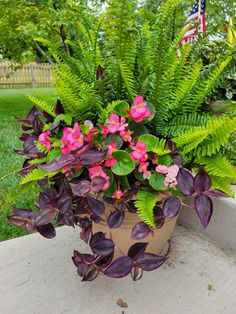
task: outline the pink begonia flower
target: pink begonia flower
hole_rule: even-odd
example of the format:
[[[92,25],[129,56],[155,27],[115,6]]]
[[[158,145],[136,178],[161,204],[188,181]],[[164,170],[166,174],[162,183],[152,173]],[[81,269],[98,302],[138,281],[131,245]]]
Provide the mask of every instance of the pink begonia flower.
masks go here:
[[[113,195],[112,197],[118,200],[119,200],[123,197],[124,193],[120,190],[116,190]]]
[[[103,136],[104,136],[105,139],[109,133],[108,128],[107,126],[102,126],[99,128],[101,128]]]
[[[159,165],[155,168],[156,172],[158,172],[163,174],[167,174],[168,172],[168,167],[164,165]]]
[[[147,171],[143,173],[143,178],[146,179],[150,179],[151,175],[152,175],[151,172],[152,171]]]
[[[93,133],[98,129],[96,128],[92,128],[86,136],[85,139],[87,142],[90,142],[93,138],[95,134]]]
[[[173,165],[169,167],[168,170],[168,175],[171,175],[175,177],[178,175],[179,169],[178,165]]]
[[[84,144],[84,139],[83,135],[80,130],[79,124],[77,122],[74,124],[74,128],[67,127],[63,129],[62,143],[61,148],[62,154],[69,154],[70,152],[82,147]]]
[[[108,126],[108,131],[113,134],[119,131],[123,131],[129,125],[126,123],[126,119],[124,117],[120,117],[116,114],[112,113],[110,116],[110,117],[106,122]]]
[[[105,161],[105,167],[111,167],[117,163],[117,162],[116,158],[112,157],[111,158]]]
[[[149,162],[141,162],[139,166],[138,172],[139,170],[140,174],[141,172],[145,172],[143,173],[147,172],[147,167],[149,166]]]
[[[111,143],[107,145],[108,152],[108,156],[111,157],[113,152],[115,152],[117,150],[116,146],[117,148],[117,143],[115,142],[109,142]]]
[[[178,175],[179,167],[177,165],[173,165],[169,167],[168,168],[168,172],[165,178],[164,183],[165,186],[169,186],[170,184],[170,187],[174,187],[177,183],[176,176]]]
[[[105,172],[103,170],[101,166],[94,166],[90,168],[89,169],[89,175],[92,180],[93,178],[98,176],[104,178],[106,181],[105,185],[103,186],[102,190],[107,190],[110,184],[109,181],[109,176],[107,176]]]
[[[127,112],[132,119],[136,122],[140,122],[147,118],[151,116],[151,112],[149,108],[148,109],[147,104],[144,100],[142,96],[136,96],[134,99],[134,104],[129,111],[128,109]]]
[[[48,150],[50,150],[51,146],[50,140],[49,135],[50,137],[51,132],[52,131],[48,130],[46,131],[39,135],[39,136],[38,140],[40,144],[44,145],[44,147]]]
[[[122,131],[121,130],[120,135],[123,141],[127,142],[131,142],[132,141],[131,132],[129,131]]]
[[[146,155],[146,145],[142,142],[136,142],[138,143],[134,146],[132,146],[133,151],[134,150],[131,154],[131,157],[135,160],[139,160],[143,159]]]

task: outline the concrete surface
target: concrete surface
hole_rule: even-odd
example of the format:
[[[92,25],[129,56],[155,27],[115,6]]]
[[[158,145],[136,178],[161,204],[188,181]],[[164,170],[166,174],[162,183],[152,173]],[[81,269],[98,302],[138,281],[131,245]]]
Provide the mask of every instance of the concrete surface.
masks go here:
[[[7,241],[0,243],[0,314],[7,314],[140,314],[173,314],[236,314],[236,256],[223,251],[197,234],[183,227],[178,226],[171,240],[169,259],[165,266],[153,272],[145,272],[143,278],[137,282],[133,282],[130,277],[123,279],[112,279],[101,277],[91,283],[82,283],[76,273],[76,269],[71,262],[71,256],[74,248],[83,251],[87,248],[79,239],[78,231],[68,227],[57,229],[57,238],[52,240],[46,240],[37,234]],[[118,299],[122,300],[129,307],[123,308],[116,304]]]
[[[205,230],[201,225],[198,217],[195,211],[189,208],[182,208],[179,217],[178,222],[182,225],[191,229],[199,233],[201,233],[219,246],[224,249],[231,250],[236,253],[236,198],[223,198],[219,199],[215,198],[212,198],[214,207],[213,215],[209,225]],[[232,188],[236,195],[236,187],[235,184]],[[235,311],[236,314],[236,308]]]

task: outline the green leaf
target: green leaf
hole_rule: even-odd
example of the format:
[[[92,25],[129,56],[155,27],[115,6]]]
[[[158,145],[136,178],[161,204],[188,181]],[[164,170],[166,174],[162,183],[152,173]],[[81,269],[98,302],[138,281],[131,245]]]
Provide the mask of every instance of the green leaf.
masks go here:
[[[136,168],[134,172],[134,177],[139,181],[144,181],[143,175],[144,174],[140,173]]]
[[[170,150],[166,150],[165,148],[166,140],[164,139],[160,139],[150,134],[142,134],[137,140],[146,144],[146,149],[147,151],[151,151],[155,153],[159,156],[162,156],[170,153]]]
[[[173,161],[170,155],[166,155],[158,157],[158,164],[164,165],[167,166],[171,166]]]
[[[139,191],[137,195],[137,198],[135,202],[135,206],[137,209],[137,213],[142,220],[150,226],[154,228],[156,227],[155,225],[153,209],[155,207],[157,200],[157,195],[149,192],[147,191]]]
[[[148,151],[152,151],[153,148],[157,145],[158,145],[159,141],[160,140],[156,137],[150,134],[143,134],[145,135],[141,135],[138,139],[139,142],[142,142],[146,144],[146,150]]]
[[[149,134],[148,130],[143,124],[137,123],[133,121],[131,121],[131,123],[129,125],[129,130],[133,132],[132,137],[139,137],[141,135],[145,134]]]
[[[126,117],[128,117],[129,116],[127,112],[125,111],[129,109],[129,105],[128,103],[124,101],[125,102],[121,102],[115,106],[114,111],[116,113],[121,116]]]
[[[117,144],[117,148],[120,148],[122,146],[123,142],[120,136],[116,134],[109,134],[105,140],[103,138],[103,142],[108,145],[109,144],[112,142],[118,143]]]
[[[60,121],[64,121],[67,125],[71,125],[72,123],[72,116],[68,114],[61,114],[59,115],[55,118],[54,123],[55,124]]]
[[[61,155],[61,150],[59,149],[53,149],[55,150],[51,150],[48,154],[49,160],[49,162],[53,160]]]
[[[117,188],[116,183],[114,179],[110,184],[109,188],[105,191],[104,190],[104,195],[108,197],[112,197],[116,190],[116,186]]]
[[[117,159],[117,163],[111,167],[111,169],[116,175],[123,176],[127,175],[133,171],[135,167],[135,165],[133,160],[127,152],[120,150],[115,151],[112,156]]]
[[[153,173],[150,178],[149,181],[149,183],[153,189],[158,190],[165,190],[166,188],[164,184],[165,176],[163,174],[159,173]]]

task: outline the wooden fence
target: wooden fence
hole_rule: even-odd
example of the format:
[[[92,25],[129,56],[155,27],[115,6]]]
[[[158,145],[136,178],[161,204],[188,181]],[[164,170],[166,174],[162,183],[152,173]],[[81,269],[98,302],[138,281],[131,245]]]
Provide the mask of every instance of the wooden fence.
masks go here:
[[[29,87],[34,87],[53,86],[54,78],[52,72],[48,63],[40,64],[35,63],[27,64],[19,68],[14,63],[10,62],[0,62],[0,88],[6,88]]]

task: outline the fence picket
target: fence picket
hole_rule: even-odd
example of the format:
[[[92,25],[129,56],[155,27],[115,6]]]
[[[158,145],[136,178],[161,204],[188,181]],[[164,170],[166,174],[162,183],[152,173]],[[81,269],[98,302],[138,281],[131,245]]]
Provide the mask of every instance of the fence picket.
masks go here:
[[[5,62],[0,62],[0,88],[28,87],[36,87],[49,86],[47,87],[53,86],[54,82],[54,78],[52,72],[48,63],[42,64],[33,63],[24,65],[20,68],[16,68],[16,64],[12,62],[7,61]]]

